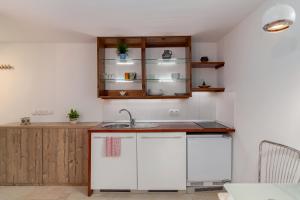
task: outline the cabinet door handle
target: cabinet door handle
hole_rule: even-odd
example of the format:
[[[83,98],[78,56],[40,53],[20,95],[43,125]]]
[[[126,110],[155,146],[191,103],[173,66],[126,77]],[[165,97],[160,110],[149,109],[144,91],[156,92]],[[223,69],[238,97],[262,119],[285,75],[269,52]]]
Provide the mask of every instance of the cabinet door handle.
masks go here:
[[[116,137],[114,138],[127,139],[133,139],[136,137],[132,136],[128,136],[126,137]],[[102,136],[97,136],[93,137],[93,139],[105,139],[108,137]]]
[[[179,139],[183,137],[181,136],[175,136],[167,137],[169,136],[155,137],[148,136],[144,136],[140,138],[143,139]]]

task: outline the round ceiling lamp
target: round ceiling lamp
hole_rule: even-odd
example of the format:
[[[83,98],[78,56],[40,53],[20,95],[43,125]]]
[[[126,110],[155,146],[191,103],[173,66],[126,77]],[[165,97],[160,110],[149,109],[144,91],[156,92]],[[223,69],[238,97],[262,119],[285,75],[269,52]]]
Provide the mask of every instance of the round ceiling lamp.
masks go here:
[[[285,30],[289,28],[294,22],[296,18],[296,13],[293,7],[289,6],[290,5],[277,4],[266,11],[263,17],[263,30],[267,32],[277,32]]]

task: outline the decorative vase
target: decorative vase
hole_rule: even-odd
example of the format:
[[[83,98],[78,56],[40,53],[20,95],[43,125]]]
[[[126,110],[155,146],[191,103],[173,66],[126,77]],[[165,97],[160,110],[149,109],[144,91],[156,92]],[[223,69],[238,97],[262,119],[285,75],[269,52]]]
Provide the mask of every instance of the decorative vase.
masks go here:
[[[203,62],[208,62],[209,60],[210,59],[206,56],[202,56],[204,57],[201,57],[200,61]]]
[[[121,53],[119,54],[120,60],[126,60],[127,54],[125,53]]]
[[[77,124],[78,122],[78,118],[74,119],[69,119],[71,124]]]
[[[170,50],[164,50],[163,54],[162,55],[162,59],[171,59],[172,57],[172,51]]]

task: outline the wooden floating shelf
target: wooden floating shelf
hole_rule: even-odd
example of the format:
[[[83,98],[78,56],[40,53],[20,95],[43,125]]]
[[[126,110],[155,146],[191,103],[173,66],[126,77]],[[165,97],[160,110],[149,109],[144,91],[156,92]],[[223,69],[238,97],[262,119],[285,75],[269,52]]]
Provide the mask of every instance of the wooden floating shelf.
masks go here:
[[[213,68],[217,69],[223,67],[224,67],[225,63],[226,62],[205,62],[197,61],[193,61],[191,62],[192,68]]]
[[[183,95],[181,96],[100,96],[100,98],[105,99],[185,99],[191,97],[188,95]]]
[[[213,88],[192,88],[192,92],[224,92],[225,90],[225,88],[215,88],[211,87]]]

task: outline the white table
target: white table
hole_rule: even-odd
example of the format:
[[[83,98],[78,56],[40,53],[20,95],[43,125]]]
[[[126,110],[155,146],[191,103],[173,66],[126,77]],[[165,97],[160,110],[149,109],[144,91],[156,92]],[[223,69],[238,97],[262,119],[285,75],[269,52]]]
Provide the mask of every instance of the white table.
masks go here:
[[[230,195],[233,200],[300,200],[300,184],[225,184],[225,188]]]

